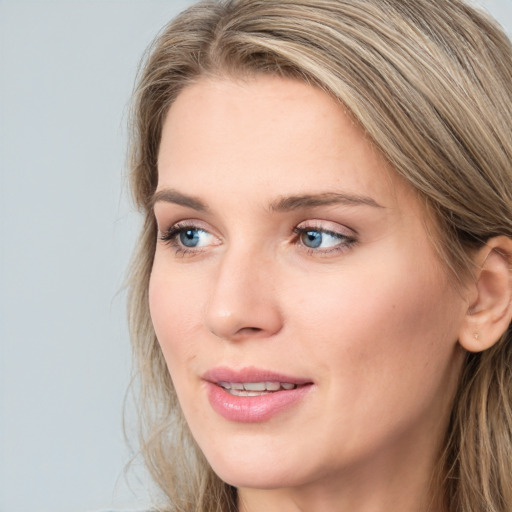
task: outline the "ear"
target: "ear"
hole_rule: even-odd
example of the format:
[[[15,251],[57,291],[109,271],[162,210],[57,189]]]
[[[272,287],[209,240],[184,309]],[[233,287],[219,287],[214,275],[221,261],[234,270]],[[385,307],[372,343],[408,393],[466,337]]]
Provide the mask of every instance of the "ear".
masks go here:
[[[496,343],[507,329],[512,319],[512,268],[511,264],[512,252],[512,239],[501,236],[490,239],[483,248],[479,250],[475,257],[476,273],[476,280],[471,284],[469,295],[470,299],[468,311],[459,331],[459,344],[470,352],[478,352],[488,349]]]

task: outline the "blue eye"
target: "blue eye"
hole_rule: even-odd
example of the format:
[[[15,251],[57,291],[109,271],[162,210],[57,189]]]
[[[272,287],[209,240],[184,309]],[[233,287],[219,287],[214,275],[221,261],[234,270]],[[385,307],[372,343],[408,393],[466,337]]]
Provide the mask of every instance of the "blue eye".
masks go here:
[[[303,227],[305,228],[298,227],[293,230],[297,235],[297,239],[298,243],[312,252],[325,255],[329,253],[346,250],[352,246],[356,241],[354,237],[340,232],[324,229]]]
[[[188,229],[180,232],[179,235],[179,239],[180,243],[186,247],[195,247],[199,244],[200,240],[200,234],[201,230],[195,229]]]
[[[304,245],[310,248],[317,248],[321,246],[323,239],[323,233],[316,231],[306,231],[301,233],[301,240]]]
[[[216,245],[216,238],[209,232],[203,229],[189,225],[177,224],[173,226],[166,232],[161,235],[161,240],[167,243],[176,249],[177,252],[185,252],[191,250],[201,249],[211,245]]]
[[[302,243],[307,247],[313,249],[322,249],[331,248],[339,245],[348,240],[348,237],[338,233],[316,230],[306,230],[301,232],[300,237]]]

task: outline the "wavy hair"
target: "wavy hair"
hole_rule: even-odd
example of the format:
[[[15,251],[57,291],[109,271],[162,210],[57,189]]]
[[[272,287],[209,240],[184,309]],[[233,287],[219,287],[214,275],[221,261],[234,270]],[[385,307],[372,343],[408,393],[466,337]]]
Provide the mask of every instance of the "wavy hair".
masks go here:
[[[493,236],[512,236],[512,46],[497,22],[461,0],[224,0],[200,2],[186,10],[165,27],[147,51],[138,78],[133,101],[130,163],[132,196],[145,218],[130,274],[129,317],[136,368],[140,383],[140,448],[151,474],[169,500],[164,510],[186,512],[224,512],[237,510],[236,490],[220,480],[212,471],[191,436],[183,417],[149,317],[148,284],[155,250],[156,228],[151,201],[157,182],[157,157],[164,118],[171,104],[185,87],[204,76],[249,76],[265,74],[294,78],[318,87],[342,103],[397,172],[417,192],[431,218],[433,242],[455,282],[461,282],[471,274],[471,253]],[[512,328],[487,352],[466,354],[437,475],[441,498],[449,512],[510,512],[512,508]]]

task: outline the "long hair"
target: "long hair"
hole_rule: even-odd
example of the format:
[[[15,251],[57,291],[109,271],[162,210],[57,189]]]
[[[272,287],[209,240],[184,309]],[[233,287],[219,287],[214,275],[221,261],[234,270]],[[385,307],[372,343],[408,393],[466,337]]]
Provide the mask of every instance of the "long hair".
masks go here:
[[[132,194],[145,219],[130,275],[129,316],[137,372],[140,378],[140,445],[149,470],[168,498],[167,510],[189,512],[236,511],[236,491],[214,474],[188,432],[151,323],[148,304],[148,284],[155,250],[156,226],[150,202],[157,183],[157,158],[163,122],[169,108],[183,89],[203,76],[251,76],[263,74],[294,78],[320,88],[343,104],[399,175],[414,188],[426,208],[432,229],[432,242],[456,284],[471,276],[471,252],[496,235],[512,236],[512,45],[496,22],[461,0],[222,0],[201,2],[183,12],[164,28],[147,52],[134,93],[130,166]],[[445,507],[452,512],[511,512],[512,503],[512,334],[510,328],[490,350],[466,356],[436,477]]]

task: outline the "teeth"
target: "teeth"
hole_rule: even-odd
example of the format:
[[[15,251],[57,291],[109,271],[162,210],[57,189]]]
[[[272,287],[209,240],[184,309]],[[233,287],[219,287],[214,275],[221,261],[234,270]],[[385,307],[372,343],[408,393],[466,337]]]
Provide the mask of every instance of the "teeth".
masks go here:
[[[256,383],[244,383],[243,386],[245,390],[250,391],[264,391],[266,390],[266,386],[265,382],[258,382]]]
[[[269,382],[231,383],[233,382],[218,382],[219,385],[231,394],[238,396],[258,396],[272,392],[282,390],[290,390],[296,388],[298,385],[291,383]]]

